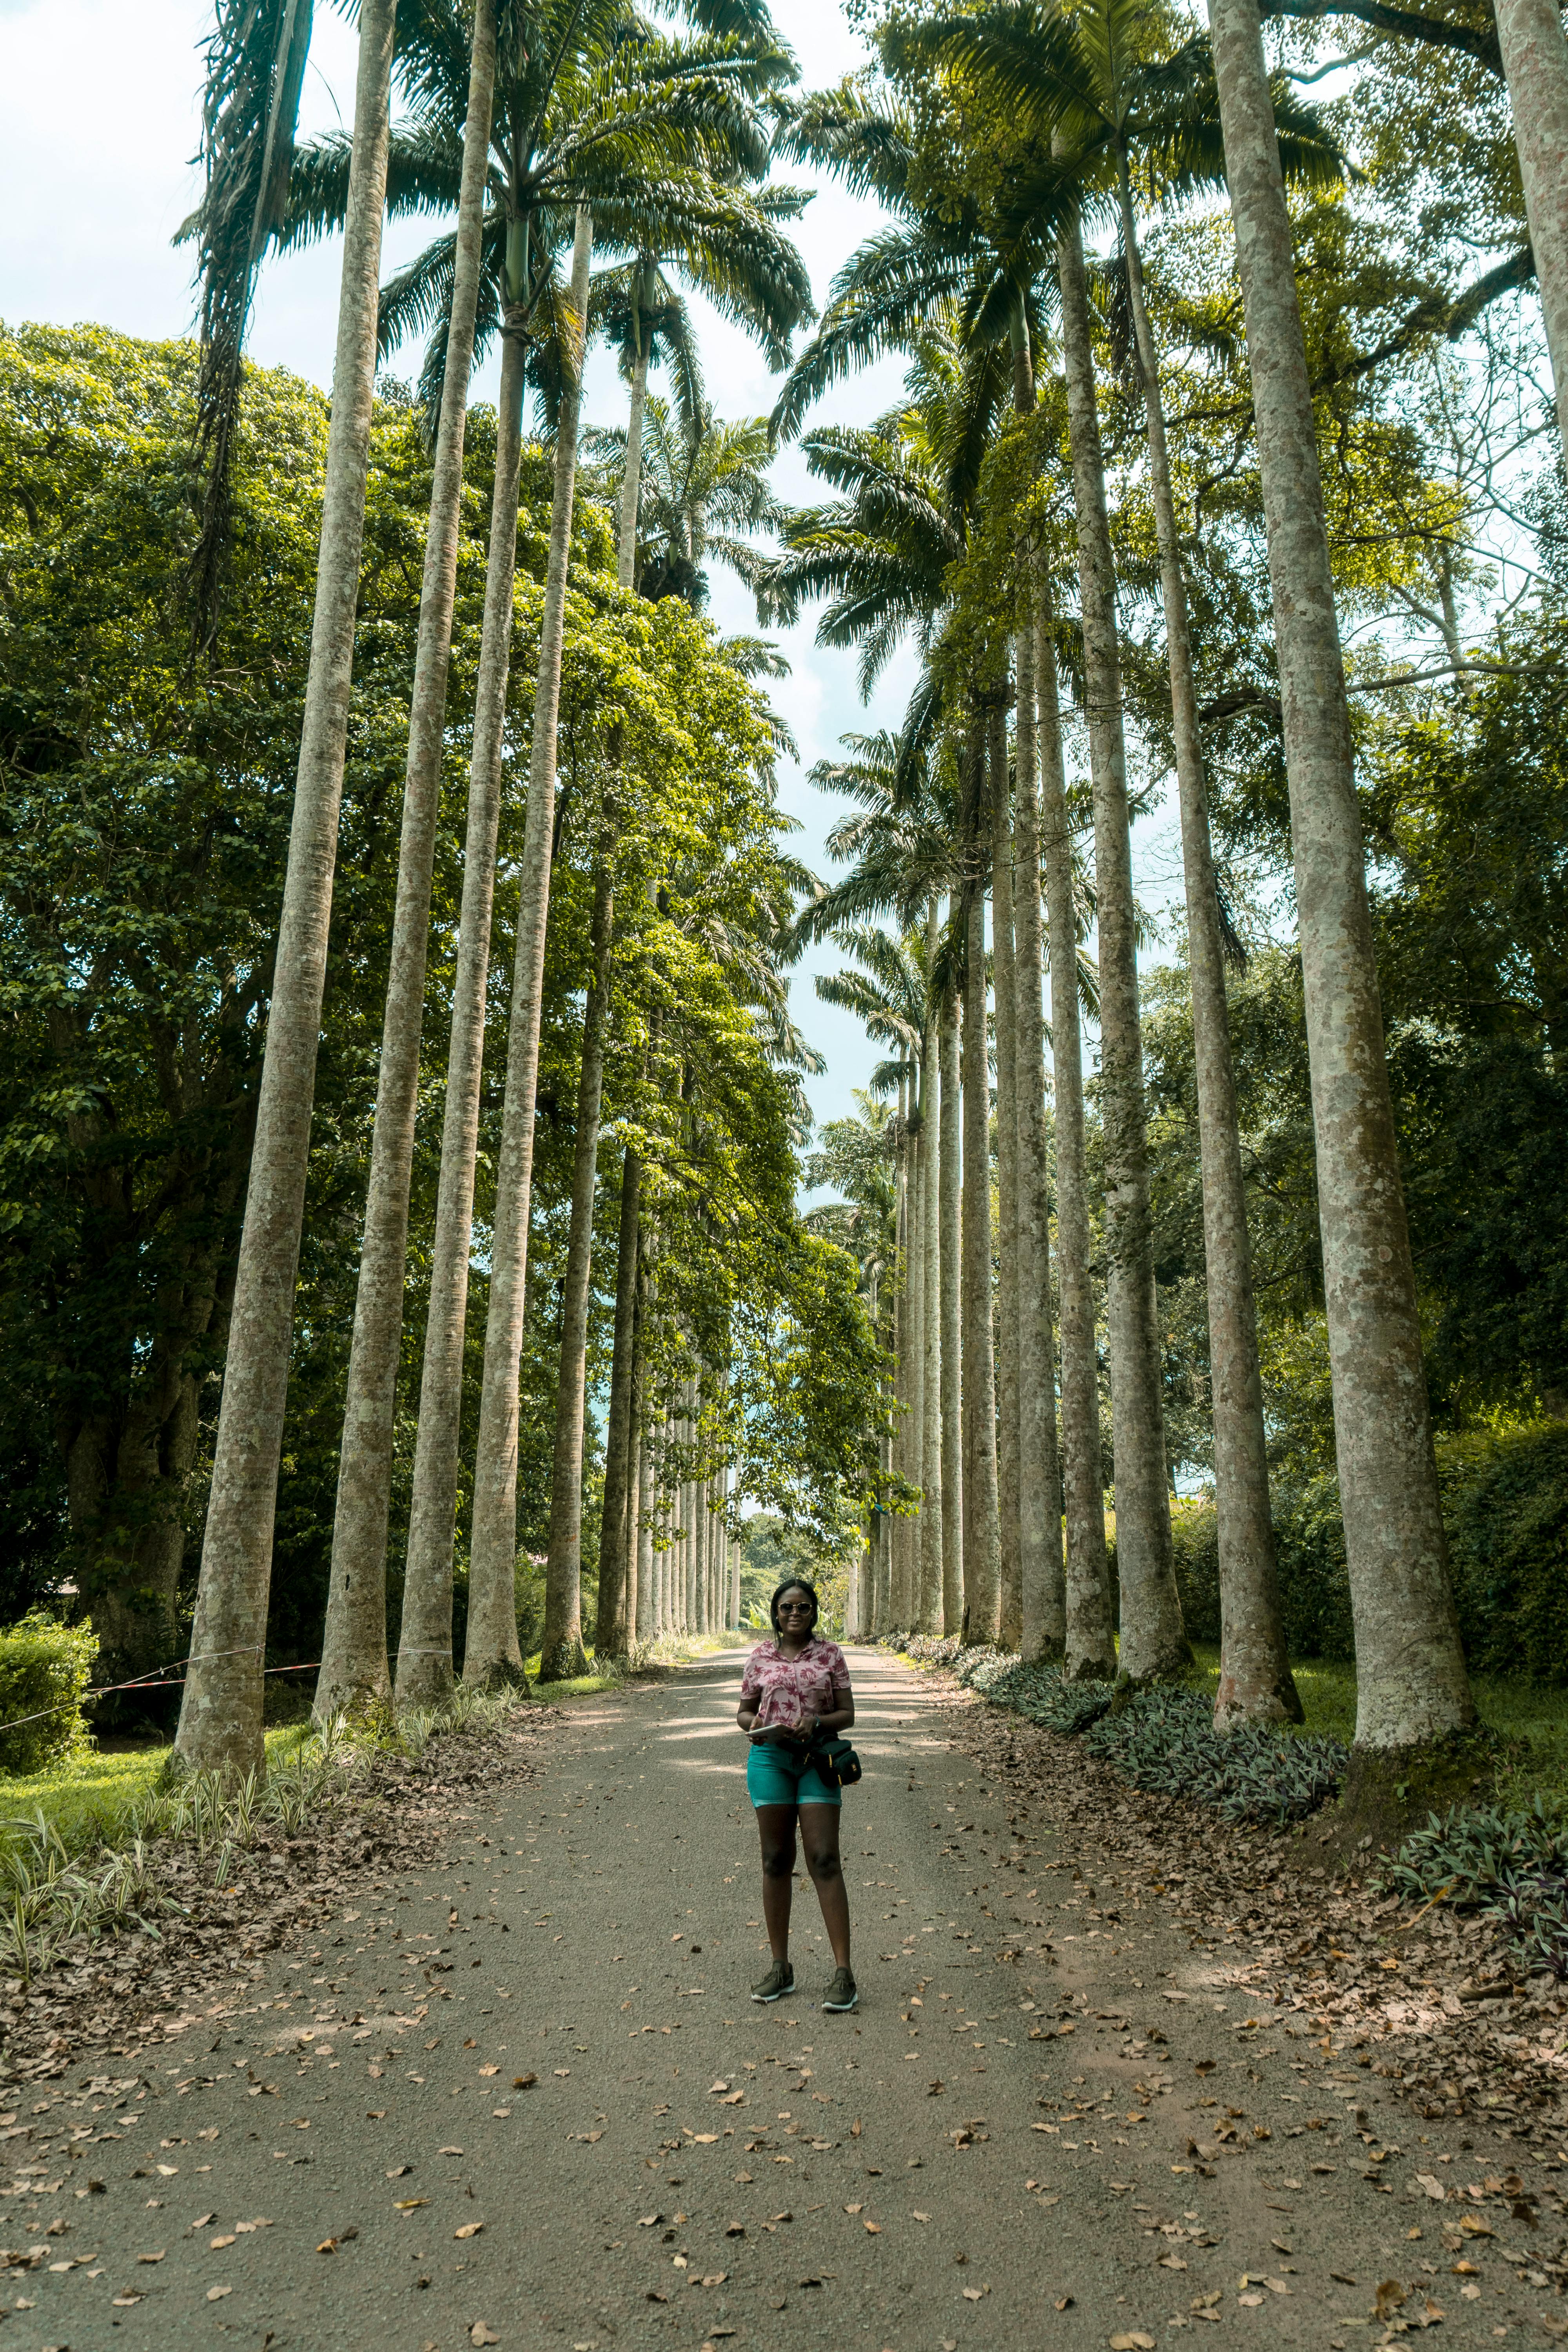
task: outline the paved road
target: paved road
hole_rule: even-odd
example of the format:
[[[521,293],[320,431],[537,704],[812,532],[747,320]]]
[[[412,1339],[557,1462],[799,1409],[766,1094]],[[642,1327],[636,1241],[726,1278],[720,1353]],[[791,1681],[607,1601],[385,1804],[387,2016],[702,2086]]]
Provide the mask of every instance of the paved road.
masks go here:
[[[1447,2248],[1409,2175],[1439,2157],[1426,2146],[1384,2162],[1394,2194],[1363,2180],[1368,2147],[1414,2126],[1369,2074],[1310,2045],[1261,2038],[1208,1955],[1194,1954],[1150,1887],[1095,1885],[1093,1854],[1060,1851],[1046,1820],[1026,1818],[948,1742],[932,1686],[885,1657],[852,1652],[866,1780],[847,1794],[844,1841],[863,2007],[843,2018],[816,2009],[831,1967],[809,1886],[797,1891],[797,1997],[763,2011],[745,1993],[764,1965],[755,1843],[734,1717],[742,1653],[705,1660],[666,1685],[567,1712],[557,1762],[453,1839],[439,1868],[357,1898],[310,1945],[282,1955],[224,2031],[68,2077],[75,2155],[13,2183],[3,2235],[47,2262],[4,2284],[6,2352],[374,2347],[392,2352],[456,2352],[468,2343],[608,2352],[624,2345],[726,2352],[973,2352],[1044,2340],[1097,2348],[1121,2334],[1161,2343],[1216,2322],[1234,2337],[1349,2347],[1377,2343],[1372,2290],[1396,2278],[1405,2321],[1440,2306],[1447,2336],[1492,2345],[1532,2300],[1487,2240]]]

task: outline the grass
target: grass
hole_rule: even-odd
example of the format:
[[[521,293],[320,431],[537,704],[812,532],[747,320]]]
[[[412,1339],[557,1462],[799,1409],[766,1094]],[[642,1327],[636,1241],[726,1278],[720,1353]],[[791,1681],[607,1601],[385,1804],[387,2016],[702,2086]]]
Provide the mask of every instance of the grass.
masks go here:
[[[1514,1678],[1473,1675],[1471,1687],[1482,1722],[1506,1742],[1509,1752],[1499,1773],[1498,1801],[1507,1807],[1528,1807],[1538,1793],[1548,1803],[1568,1803],[1568,1689]],[[1351,1744],[1355,1733],[1357,1686],[1354,1667],[1349,1661],[1312,1660],[1292,1661],[1292,1670],[1305,1712],[1304,1731],[1332,1736]],[[1212,1689],[1218,1681],[1218,1650],[1212,1645],[1195,1644],[1200,1679]]]
[[[113,1844],[134,1813],[153,1797],[172,1745],[161,1742],[132,1750],[108,1753],[88,1750],[50,1772],[31,1776],[0,1776],[0,1843],[14,1842],[16,1826],[42,1815],[73,1853],[95,1843]],[[269,1729],[265,1736],[269,1766],[281,1760],[300,1744],[308,1727],[302,1724]]]

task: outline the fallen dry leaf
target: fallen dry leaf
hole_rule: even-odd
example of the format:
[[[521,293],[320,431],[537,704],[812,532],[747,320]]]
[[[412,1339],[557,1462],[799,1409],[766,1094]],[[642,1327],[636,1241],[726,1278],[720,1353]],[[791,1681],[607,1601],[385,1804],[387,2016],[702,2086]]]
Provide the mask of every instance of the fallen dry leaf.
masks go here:
[[[1380,2321],[1389,2318],[1405,2301],[1405,2290],[1397,2280],[1390,2279],[1381,2283],[1375,2290],[1374,2304],[1374,2315]]]
[[[500,2340],[500,2335],[482,2321],[476,2321],[469,2331],[469,2342],[476,2347],[496,2346]]]
[[[137,2257],[138,2263],[145,2264],[160,2263],[164,2259],[164,2251],[160,2251],[155,2252],[142,2254]]]
[[[1108,2340],[1111,2352],[1155,2352],[1155,2339],[1142,2331],[1127,2331],[1111,2336]]]
[[[483,2221],[476,2221],[460,2225],[454,2232],[454,2237],[458,2240],[471,2239],[481,2231],[484,2226]]]
[[[512,2088],[522,2089],[534,2086],[537,2082],[537,2074],[530,2073],[513,2078]]]
[[[214,2302],[227,2296],[233,2292],[229,2284],[214,2285],[206,2291],[206,2300]]]
[[[408,2211],[425,2206],[429,2200],[421,2197],[395,2200],[395,2210]]]

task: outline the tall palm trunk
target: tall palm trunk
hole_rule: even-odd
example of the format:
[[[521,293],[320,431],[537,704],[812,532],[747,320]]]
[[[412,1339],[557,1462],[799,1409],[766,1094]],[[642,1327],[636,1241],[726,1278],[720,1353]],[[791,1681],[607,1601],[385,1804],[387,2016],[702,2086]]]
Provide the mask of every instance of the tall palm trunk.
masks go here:
[[[608,1013],[613,923],[613,876],[605,845],[595,878],[590,947],[592,973],[584,1016],[559,1364],[543,1627],[539,1680],[566,1680],[587,1671],[581,1623],[582,1491],[594,1211]]]
[[[944,1487],[942,1467],[940,1234],[942,1118],[937,1019],[931,1014],[926,1024],[922,1049],[926,1099],[922,1133],[924,1166],[921,1197],[922,1333],[924,1354],[922,1372],[922,1496],[918,1627],[925,1634],[942,1633],[942,1560],[944,1536]],[[940,933],[934,897],[927,913],[927,971],[933,966]]]
[[[1347,1822],[1375,1829],[1433,1799],[1438,1746],[1475,1721],[1448,1577],[1430,1432],[1413,1269],[1397,1159],[1314,425],[1288,216],[1258,20],[1249,0],[1211,0],[1210,19],[1242,288],[1263,494],[1282,704],[1309,1049],[1339,1476],[1354,1624],[1358,1689],[1357,1739],[1342,1807]]]
[[[599,1658],[629,1655],[635,1636],[635,1610],[632,1604],[635,1581],[636,1434],[632,1415],[633,1360],[636,1343],[639,1243],[641,1160],[630,1145],[623,1153],[612,1365],[606,1426],[595,1653]]]
[[[467,404],[473,350],[496,60],[495,0],[479,0],[475,15],[449,322],[423,577],[389,975],[353,1339],[350,1356],[327,1612],[315,1705],[317,1719],[390,1690],[385,1618],[385,1570],[396,1381],[401,1350],[407,1232],[437,822],[439,811],[447,677],[454,604]]]
[[[1302,1720],[1302,1707],[1290,1673],[1279,1606],[1247,1222],[1221,939],[1187,605],[1155,348],[1144,299],[1142,264],[1126,157],[1119,154],[1119,186],[1131,305],[1148,432],[1149,474],[1155,512],[1166,632],[1185,884],[1204,1219],[1222,1629],[1215,1722],[1222,1728],[1245,1721]]]
[[[1110,1679],[1116,1670],[1104,1517],[1095,1315],[1090,1264],[1072,841],[1067,796],[1055,646],[1050,627],[1048,574],[1039,571],[1035,667],[1049,962],[1057,1187],[1058,1270],[1060,1297],[1061,1423],[1066,1558],[1065,1680]]]
[[[1014,991],[1012,840],[1005,709],[998,704],[988,718],[988,748],[992,798],[992,919],[996,1076],[995,1148],[997,1170],[996,1288],[997,1473],[1000,1579],[999,1638],[1004,1648],[1016,1651],[1021,1647],[1023,1611],[1020,1519],[1019,1292],[1016,1240],[1017,1186],[1016,1043]]]
[[[582,324],[585,321],[593,223],[586,207],[578,206],[570,284],[578,348],[564,356],[555,459],[551,530],[539,653],[501,1137],[498,1160],[489,1298],[476,1463],[468,1629],[464,1680],[478,1683],[522,1676],[514,1607],[518,1391],[529,1235],[536,1088],[553,824],[559,701],[582,376]]]
[[[969,757],[970,821],[966,828],[971,866],[964,884],[965,965],[963,1050],[963,1164],[962,1213],[964,1639],[973,1643],[995,1641],[1000,1622],[1000,1543],[997,1493],[995,1392],[992,1309],[992,1234],[990,1206],[989,1097],[983,834],[983,740],[975,740]]]
[[[923,1117],[924,1069],[911,1086],[913,1131],[910,1148],[910,1165],[906,1276],[909,1325],[907,1408],[907,1475],[921,1496],[917,1516],[908,1522],[906,1551],[906,1625],[916,1629],[920,1619],[921,1565],[925,1538],[924,1469],[924,1219],[923,1196],[928,1163]]]
[[[963,1622],[963,1528],[961,1315],[963,1102],[960,1063],[959,1003],[955,990],[945,992],[939,1010],[940,1122],[939,1265],[942,1512],[942,1632],[949,1636],[961,1633]]]
[[[1494,0],[1494,12],[1510,103],[1529,229],[1554,383],[1561,444],[1568,454],[1568,42],[1554,0]]]
[[[348,723],[374,391],[379,267],[387,162],[395,0],[362,0],[352,158],[317,585],[298,774],[247,1196],[236,1277],[204,1549],[176,1751],[183,1768],[240,1774],[263,1767],[262,1678],[275,1513]]]
[[[896,1161],[896,1216],[897,1278],[893,1293],[892,1469],[901,1483],[909,1482],[908,1412],[910,1342],[910,1141],[908,1129],[908,1083],[900,1078],[898,1097]],[[889,1559],[889,1629],[907,1629],[909,1517],[902,1507],[890,1514]]]
[[[1100,983],[1101,1095],[1106,1183],[1105,1238],[1121,1605],[1120,1675],[1136,1685],[1182,1673],[1192,1662],[1173,1574],[1163,1417],[1161,1361],[1153,1272],[1135,929],[1113,565],[1109,531],[1080,234],[1075,222],[1058,237],[1063,349],[1072,456],[1095,827]]]
[[[519,334],[503,339],[489,543],[470,763],[458,956],[453,992],[435,1234],[411,1504],[403,1618],[396,1672],[398,1707],[421,1708],[438,1702],[452,1688],[453,1561],[473,1205],[514,592],[525,352]]]
[[[640,256],[633,269],[633,319],[637,340],[629,406],[626,461],[618,514],[617,575],[618,584],[628,591],[636,586],[637,527],[643,428],[650,352],[643,327],[638,302],[642,270]]]
[[[1018,1294],[1019,1491],[1022,1655],[1028,1661],[1062,1656],[1066,1633],[1062,1531],[1062,1493],[1058,1438],[1049,1258],[1049,1184],[1045,1114],[1045,1059],[1035,636],[1032,621],[1018,631],[1015,642],[1017,687],[1015,782],[1013,928],[1016,1163],[1015,1225]]]

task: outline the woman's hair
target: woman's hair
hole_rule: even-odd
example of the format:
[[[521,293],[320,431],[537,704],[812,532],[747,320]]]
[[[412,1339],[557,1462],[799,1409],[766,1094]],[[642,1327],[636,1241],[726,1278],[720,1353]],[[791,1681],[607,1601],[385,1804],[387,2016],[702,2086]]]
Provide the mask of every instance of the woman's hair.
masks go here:
[[[820,1612],[820,1600],[815,1588],[804,1576],[791,1575],[779,1583],[771,1597],[769,1607],[770,1619],[776,1633],[779,1626],[779,1604],[785,1592],[797,1590],[804,1592],[810,1600],[813,1611],[812,1624],[814,1630]]]

